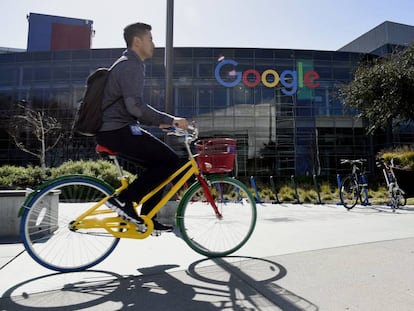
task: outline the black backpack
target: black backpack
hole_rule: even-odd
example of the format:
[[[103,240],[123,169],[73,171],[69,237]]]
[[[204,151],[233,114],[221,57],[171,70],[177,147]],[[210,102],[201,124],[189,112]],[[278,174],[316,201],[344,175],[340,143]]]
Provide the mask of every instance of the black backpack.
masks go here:
[[[95,136],[102,124],[103,111],[111,105],[103,108],[102,103],[105,86],[111,69],[120,62],[127,59],[126,57],[121,57],[109,68],[99,68],[89,75],[86,81],[86,88],[82,99],[79,103],[78,109],[73,126],[73,130],[78,133],[85,136]]]

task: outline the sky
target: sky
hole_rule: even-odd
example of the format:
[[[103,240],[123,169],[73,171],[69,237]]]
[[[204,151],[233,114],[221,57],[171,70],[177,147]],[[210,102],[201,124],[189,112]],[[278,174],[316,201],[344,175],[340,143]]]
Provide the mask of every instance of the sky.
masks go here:
[[[414,26],[414,0],[292,0],[288,1],[272,0],[174,0],[174,31],[173,46],[178,47],[218,47],[277,48],[321,50],[336,50],[385,21],[390,21]],[[30,13],[36,13],[92,20],[95,34],[92,40],[92,48],[120,48],[125,47],[122,35],[124,26],[138,21],[150,24],[153,28],[152,33],[156,46],[165,47],[166,18],[166,0],[120,0],[116,1],[102,0],[0,0],[0,47],[25,49],[27,45],[28,22],[26,16]]]

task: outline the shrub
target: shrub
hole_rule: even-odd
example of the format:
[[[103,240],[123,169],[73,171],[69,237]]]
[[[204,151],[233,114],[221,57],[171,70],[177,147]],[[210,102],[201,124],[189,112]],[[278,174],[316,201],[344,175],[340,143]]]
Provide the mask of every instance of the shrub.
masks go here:
[[[69,161],[64,163],[60,166],[50,170],[51,178],[54,178],[66,175],[75,174],[80,174],[95,177],[101,179],[105,181],[114,187],[121,185],[118,179],[118,173],[115,166],[112,162],[105,160],[92,161],[88,160],[82,160],[80,161]],[[127,172],[123,172],[131,177],[130,182],[134,179],[133,175]]]
[[[116,187],[120,185],[118,178],[118,173],[115,166],[112,162],[104,160],[92,161],[85,161],[69,161],[64,163],[58,167],[48,169],[46,173],[43,172],[40,167],[27,166],[29,167],[8,166],[8,165],[0,167],[0,189],[16,189],[35,188],[47,179],[51,179],[66,175],[77,174],[82,174],[102,179],[109,183],[111,186]],[[130,182],[135,178],[131,173],[123,172],[131,177]]]
[[[46,173],[44,173],[40,167],[32,167],[34,166],[23,167],[8,165],[0,167],[0,189],[4,190],[7,189],[20,189],[33,188],[43,182],[47,177]]]
[[[295,193],[293,188],[287,185],[283,185],[279,190],[279,199],[282,201],[295,201]]]
[[[325,182],[320,185],[320,190],[321,200],[324,202],[332,202],[339,199],[339,191],[336,186],[333,190],[333,188],[329,183]]]
[[[404,146],[402,147],[394,148],[385,150],[378,153],[378,156],[384,158],[387,163],[393,158],[394,158],[394,164],[398,167],[404,169],[414,169],[414,147],[412,146]]]

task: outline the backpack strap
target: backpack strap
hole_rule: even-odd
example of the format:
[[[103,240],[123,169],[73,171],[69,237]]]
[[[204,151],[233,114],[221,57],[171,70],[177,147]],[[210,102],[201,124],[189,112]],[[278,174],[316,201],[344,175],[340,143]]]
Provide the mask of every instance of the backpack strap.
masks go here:
[[[110,72],[116,65],[117,65],[121,62],[129,59],[128,58],[128,57],[124,55],[123,55],[117,59],[111,66],[109,69]]]
[[[115,61],[108,70],[109,72],[117,65],[123,61],[124,61],[128,60],[127,56],[123,55]],[[106,110],[108,108],[113,104],[119,100],[123,96],[120,96],[111,103],[104,107],[102,107],[102,111]],[[108,77],[109,79],[109,74]]]

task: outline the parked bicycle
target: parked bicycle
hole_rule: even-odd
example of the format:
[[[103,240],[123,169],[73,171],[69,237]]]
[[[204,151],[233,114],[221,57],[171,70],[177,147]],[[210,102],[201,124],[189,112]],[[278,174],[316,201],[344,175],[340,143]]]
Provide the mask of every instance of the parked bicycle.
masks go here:
[[[349,210],[353,208],[357,203],[359,199],[362,205],[370,205],[368,195],[368,185],[367,180],[364,169],[364,162],[366,162],[366,159],[359,159],[355,160],[345,159],[341,159],[340,162],[342,164],[351,164],[351,173],[343,178],[340,185],[340,199],[343,206]]]
[[[377,167],[381,169],[386,182],[388,191],[391,199],[389,205],[392,207],[393,211],[401,206],[405,206],[407,202],[406,194],[403,189],[401,189],[398,183],[397,178],[393,170],[394,166],[394,159],[390,159],[390,164],[387,164],[383,158],[377,158],[376,163]]]
[[[116,190],[104,181],[90,176],[78,175],[63,176],[49,181],[39,187],[28,196],[20,210],[21,220],[21,237],[26,250],[35,261],[49,269],[63,272],[80,271],[91,267],[103,261],[115,248],[121,238],[144,239],[153,234],[154,228],[152,219],[165,205],[195,175],[195,182],[184,192],[179,203],[176,214],[176,224],[185,242],[195,251],[205,256],[212,257],[226,256],[240,249],[248,240],[254,229],[256,221],[256,207],[254,197],[245,185],[236,179],[221,173],[232,172],[234,162],[235,144],[232,139],[214,139],[198,141],[197,149],[200,155],[194,155],[189,145],[198,139],[197,127],[186,132],[175,128],[170,134],[182,136],[188,155],[188,161],[167,179],[135,204],[137,211],[142,204],[174,181],[170,189],[165,193],[160,201],[148,215],[141,215],[143,223],[137,226],[122,219],[112,210],[104,205],[108,200],[128,187],[128,178],[124,175],[115,153],[104,146],[97,146],[97,152],[108,155],[114,162],[117,168],[121,185]],[[204,170],[212,174],[203,174]]]

